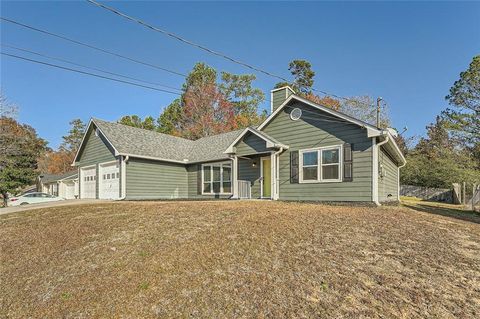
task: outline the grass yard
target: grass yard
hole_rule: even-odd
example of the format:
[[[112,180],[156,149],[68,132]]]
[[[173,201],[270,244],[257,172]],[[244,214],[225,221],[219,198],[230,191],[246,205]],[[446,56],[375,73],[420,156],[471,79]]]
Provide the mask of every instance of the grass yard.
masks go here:
[[[76,318],[203,317],[208,318],[255,317],[264,318],[296,317],[469,318],[480,317],[480,222],[476,215],[457,216],[423,203],[407,203],[408,207],[391,207],[369,208],[259,201],[218,201],[214,202],[124,202],[49,208],[0,216],[0,273],[1,277],[0,318]]]

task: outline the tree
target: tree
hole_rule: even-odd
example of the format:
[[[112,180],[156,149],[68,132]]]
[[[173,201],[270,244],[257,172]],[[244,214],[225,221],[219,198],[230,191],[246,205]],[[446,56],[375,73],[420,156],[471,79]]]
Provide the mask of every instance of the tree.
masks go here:
[[[140,128],[153,131],[157,129],[157,127],[155,123],[155,119],[151,116],[146,117],[142,120],[139,116],[135,115],[130,115],[126,116],[123,116],[118,122],[118,123],[138,128]]]
[[[230,131],[236,129],[237,125],[233,106],[217,88],[215,84],[203,83],[203,86],[197,85],[189,87],[184,97],[185,103],[183,113],[180,122],[180,132],[182,137],[194,140],[203,137]]]
[[[458,141],[449,135],[447,122],[440,117],[437,117],[436,122],[427,126],[427,137],[421,139],[414,149],[406,155],[407,162],[406,166],[402,169],[401,180],[403,184],[407,184],[430,187],[450,188],[452,183],[463,181],[471,183],[480,181],[480,171],[475,169],[475,162],[471,154],[463,149],[458,147]]]
[[[304,96],[311,93],[314,81],[315,72],[310,68],[312,67],[311,63],[305,60],[292,60],[289,65],[289,70],[294,78],[294,81],[291,83],[285,82],[281,82],[276,84],[275,88],[283,87],[289,85],[298,95]]]
[[[14,193],[22,187],[32,183],[36,175],[37,160],[46,147],[46,141],[38,137],[35,130],[31,127],[24,124],[20,124],[14,119],[3,116],[0,119],[0,192],[6,206],[7,198],[9,193]]]
[[[60,147],[62,149],[69,152],[76,153],[85,133],[86,128],[86,124],[82,120],[78,119],[73,120],[68,123],[71,127],[67,135],[62,137],[63,141]]]
[[[355,97],[352,97],[345,101],[341,103],[339,111],[355,118],[363,121],[372,125],[376,125],[376,109],[374,99],[368,96],[359,96]],[[390,120],[388,112],[388,108],[385,106],[381,108],[380,117],[380,128],[386,128],[390,126]]]
[[[17,114],[18,110],[17,106],[9,101],[7,97],[0,91],[0,117],[15,118]]]
[[[237,75],[226,72],[222,72],[221,75],[222,82],[219,86],[220,93],[233,104],[235,114],[238,118],[239,126],[240,128],[253,125],[257,125],[261,122],[262,117],[258,115],[258,107],[264,100],[264,94],[260,89],[252,87],[252,83],[256,78],[256,76],[252,74],[247,74]]]
[[[460,79],[456,81],[450,89],[450,94],[446,96],[446,100],[456,109],[448,109],[442,113],[447,120],[448,128],[458,134],[466,144],[470,145],[480,143],[480,55],[474,57],[469,67],[466,71],[460,73]]]
[[[307,99],[313,102],[333,109],[334,110],[338,111],[340,109],[341,105],[340,101],[336,99],[329,97],[330,96],[321,97],[312,93],[308,93],[305,97]]]
[[[156,130],[161,133],[175,135],[180,135],[179,130],[179,123],[183,113],[182,102],[181,104],[181,99],[177,98],[169,105],[162,112],[157,120],[158,125]]]
[[[75,119],[69,122],[70,128],[67,135],[63,136],[63,141],[58,150],[55,151],[50,149],[45,150],[38,159],[38,168],[40,172],[54,174],[62,174],[73,170],[72,169],[71,165],[77,152],[84,135],[86,129],[86,125],[81,119]]]

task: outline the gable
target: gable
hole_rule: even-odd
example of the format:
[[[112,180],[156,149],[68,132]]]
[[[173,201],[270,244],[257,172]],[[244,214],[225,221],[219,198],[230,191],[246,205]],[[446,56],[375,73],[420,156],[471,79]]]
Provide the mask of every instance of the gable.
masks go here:
[[[323,146],[336,145],[345,143],[356,144],[359,150],[363,149],[367,149],[371,146],[372,142],[368,135],[367,130],[353,123],[335,117],[318,109],[299,101],[294,100],[290,100],[290,102],[281,109],[262,129],[262,131],[294,149],[302,149],[313,148]],[[299,120],[293,120],[290,117],[290,113],[294,108],[298,108],[303,112]]]
[[[90,125],[87,131],[78,154],[77,155],[76,162],[83,166],[93,164],[100,162],[105,162],[111,160],[115,160],[115,152],[113,148],[99,130],[97,137],[94,130],[96,129],[95,125]]]
[[[256,135],[248,131],[243,137],[237,144],[235,147],[235,154],[241,156],[262,153],[270,151],[267,147],[267,142],[263,139]]]

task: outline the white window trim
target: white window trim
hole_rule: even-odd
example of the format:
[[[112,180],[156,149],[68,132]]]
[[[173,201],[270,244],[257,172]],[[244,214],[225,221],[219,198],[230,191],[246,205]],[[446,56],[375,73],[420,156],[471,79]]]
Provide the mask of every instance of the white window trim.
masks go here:
[[[232,174],[233,170],[233,166],[231,162],[223,162],[219,163],[206,163],[201,165],[202,182],[201,189],[201,194],[204,195],[232,195],[233,193],[232,191],[228,192],[223,192],[223,166],[225,165],[229,165],[231,170],[230,176],[231,190],[233,190],[233,178]],[[220,167],[220,192],[218,193],[213,192],[213,167],[215,166]],[[205,165],[210,167],[211,181],[210,179],[211,188],[211,192],[206,193],[205,191],[204,193],[204,184],[206,183],[204,177],[204,169]]]
[[[334,183],[343,181],[343,149],[342,145],[332,145],[323,147],[299,150],[299,183],[306,183],[304,184],[313,183]],[[303,153],[313,152],[317,150],[317,180],[303,180]],[[322,151],[327,150],[332,150],[337,148],[339,151],[339,160],[338,164],[333,163],[331,164],[323,164],[322,162],[323,160]],[[339,172],[338,179],[323,179],[322,168],[324,166],[331,166],[333,165],[339,165]],[[314,165],[308,165],[304,167],[314,167]]]

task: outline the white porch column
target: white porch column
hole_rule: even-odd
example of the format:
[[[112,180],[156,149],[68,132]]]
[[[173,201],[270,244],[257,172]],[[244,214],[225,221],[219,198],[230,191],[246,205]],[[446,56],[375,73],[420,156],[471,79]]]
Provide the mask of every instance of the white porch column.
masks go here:
[[[239,198],[238,189],[238,156],[236,155],[233,156],[232,167],[232,179],[233,195],[232,199],[237,199]]]
[[[276,157],[275,153],[273,152],[271,155],[270,161],[271,163],[271,199],[274,200],[276,199]]]

